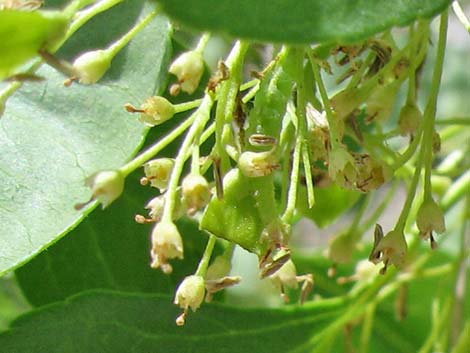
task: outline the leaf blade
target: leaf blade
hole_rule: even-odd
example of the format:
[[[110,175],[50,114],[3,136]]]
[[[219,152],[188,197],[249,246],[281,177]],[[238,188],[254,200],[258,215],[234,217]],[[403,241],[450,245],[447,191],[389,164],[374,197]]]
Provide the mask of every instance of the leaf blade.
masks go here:
[[[89,191],[82,185],[85,178],[98,170],[118,168],[131,156],[142,142],[147,130],[135,119],[130,118],[122,107],[125,102],[142,100],[156,91],[163,89],[166,77],[165,70],[169,60],[171,28],[165,17],[159,17],[134,39],[115,59],[110,70],[100,84],[91,87],[78,85],[66,89],[62,85],[63,77],[51,69],[44,67],[39,74],[49,78],[45,83],[25,86],[10,99],[4,115],[0,122],[0,175],[2,179],[0,206],[1,235],[0,275],[21,265],[75,227],[86,215],[73,210],[73,204],[88,199]],[[90,46],[102,44],[103,38],[111,40],[111,34],[129,30],[141,14],[153,10],[144,0],[121,3],[92,21],[77,34],[77,39],[72,38],[69,44],[75,50],[88,50]],[[147,56],[141,56],[143,48],[152,47],[156,49]],[[93,31],[101,26],[103,36],[95,36]],[[73,50],[65,48],[62,55],[67,56]]]
[[[199,30],[207,30],[226,33],[232,36],[269,42],[304,43],[337,43],[352,42],[364,39],[373,34],[384,31],[394,26],[404,26],[419,18],[430,18],[438,14],[451,4],[451,0],[425,0],[421,1],[381,0],[361,0],[355,1],[343,0],[315,1],[309,0],[299,1],[277,0],[273,1],[261,0],[254,2],[246,0],[223,0],[215,2],[208,0],[161,0],[164,10],[173,18],[189,26]]]

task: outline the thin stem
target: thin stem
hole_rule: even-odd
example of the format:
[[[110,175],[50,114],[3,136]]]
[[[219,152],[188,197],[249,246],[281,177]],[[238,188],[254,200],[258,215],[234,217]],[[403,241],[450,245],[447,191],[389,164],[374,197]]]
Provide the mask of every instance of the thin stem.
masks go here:
[[[159,12],[159,10],[155,10],[147,16],[122,37],[111,45],[105,50],[113,57],[121,50],[143,29],[144,29]]]
[[[181,174],[182,173],[186,157],[193,145],[195,139],[200,133],[203,128],[206,124],[210,117],[210,111],[213,104],[213,100],[210,94],[206,94],[200,106],[193,114],[195,117],[193,122],[181,146],[178,154],[175,160],[175,164],[172,171],[167,190],[165,194],[165,202],[162,217],[162,222],[172,222],[173,213],[176,202],[176,192]]]
[[[286,208],[281,218],[285,223],[291,223],[295,210],[297,195],[297,186],[299,182],[300,159],[301,155],[302,143],[296,143],[293,156],[292,169],[290,177],[290,181],[289,186],[287,197],[287,203]]]
[[[205,50],[210,39],[210,33],[206,32],[201,36],[195,49],[195,51],[200,53],[202,54]]]
[[[403,233],[405,228],[406,223],[416,192],[421,172],[423,161],[423,155],[424,150],[422,150],[419,157],[415,167],[415,171],[408,191],[406,200],[396,225],[395,229],[401,233]]]
[[[470,118],[468,117],[463,117],[461,118],[457,117],[455,118],[437,119],[435,123],[437,125],[470,125]]]
[[[465,304],[466,292],[468,276],[467,266],[468,262],[467,255],[468,247],[470,244],[468,237],[470,236],[470,232],[468,232],[468,224],[470,220],[470,190],[467,194],[461,217],[461,223],[462,225],[460,231],[459,245],[460,251],[455,263],[455,272],[454,276],[455,280],[454,286],[455,290],[455,295],[452,300],[453,308],[453,312],[452,323],[450,329],[452,334],[451,339],[454,344],[456,342],[464,324],[462,313],[464,312]]]
[[[203,255],[198,265],[198,267],[195,273],[195,275],[205,277],[213,251],[215,245],[217,240],[216,236],[212,235],[210,235],[209,239],[207,244]]]
[[[171,131],[170,133],[133,159],[120,168],[119,171],[125,176],[129,175],[132,172],[143,165],[146,162],[152,158],[157,154],[164,148],[174,141],[174,140],[192,125],[196,117],[195,115],[191,115],[189,118],[184,121],[178,126]]]
[[[112,7],[122,2],[124,0],[103,0],[94,4],[94,5],[76,13],[76,18],[72,23],[66,33],[64,40],[60,43],[59,47],[69,38],[80,28],[87,22],[95,16],[100,13],[106,11]]]
[[[448,22],[448,11],[446,10],[441,14],[437,54],[434,70],[430,95],[424,114],[424,118],[425,122],[423,136],[423,142],[425,150],[424,159],[425,172],[424,183],[424,195],[425,201],[432,197],[431,192],[431,177],[433,154],[433,143],[434,125],[436,114],[437,99],[441,82],[446,45]]]
[[[312,68],[317,86],[318,86],[323,105],[325,110],[330,130],[331,140],[331,145],[332,149],[339,147],[340,141],[340,136],[337,130],[336,118],[335,118],[331,104],[324,84],[322,79],[321,74],[319,67],[316,63],[312,53],[309,49],[307,52]]]

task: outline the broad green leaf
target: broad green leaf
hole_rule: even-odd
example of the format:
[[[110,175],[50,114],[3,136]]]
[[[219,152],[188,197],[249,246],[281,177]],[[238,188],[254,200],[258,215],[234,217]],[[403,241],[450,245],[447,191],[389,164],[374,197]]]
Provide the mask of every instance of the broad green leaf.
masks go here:
[[[183,277],[194,272],[203,253],[207,239],[206,234],[198,230],[197,223],[187,220],[178,222],[178,227],[184,239],[184,260],[176,260],[171,262],[174,269],[172,275],[164,275],[161,271],[150,268],[150,240],[151,226],[138,224],[133,220],[136,213],[142,212],[144,206],[153,193],[151,187],[144,187],[139,184],[139,174],[127,181],[126,193],[106,210],[96,210],[65,237],[28,263],[16,270],[17,279],[25,295],[33,305],[38,306],[64,299],[71,295],[88,289],[103,288],[134,292],[149,292],[172,293]]]
[[[59,12],[47,11],[40,11],[30,12],[15,10],[2,10],[0,14],[0,80],[10,75],[20,66],[36,56],[39,49],[46,48],[64,34],[68,24],[68,18]]]
[[[320,227],[325,227],[332,223],[355,203],[360,196],[359,192],[343,189],[335,185],[323,188],[314,188],[315,202],[312,208],[308,208],[307,193],[304,186],[300,186],[298,194],[298,210],[302,215],[311,219]]]
[[[343,305],[341,300],[323,301],[316,302],[300,307],[287,307],[280,309],[240,309],[219,305],[204,305],[195,313],[190,313],[185,327],[176,327],[175,319],[181,311],[171,303],[171,298],[157,295],[143,295],[106,292],[88,292],[76,296],[64,302],[60,302],[32,312],[20,318],[12,324],[11,328],[0,336],[0,345],[3,351],[10,353],[61,353],[65,352],[82,353],[98,352],[129,353],[169,352],[173,353],[200,352],[211,352],[230,353],[251,352],[264,353],[311,352],[313,347],[309,343],[309,339],[333,319]]]
[[[48,79],[42,84],[27,84],[8,100],[6,110],[0,122],[0,177],[2,181],[0,192],[0,274],[17,267],[48,246],[70,230],[83,219],[84,214],[74,210],[74,203],[86,201],[91,193],[84,185],[85,178],[98,170],[117,168],[130,158],[143,139],[146,129],[122,108],[125,103],[139,104],[143,99],[163,89],[170,52],[170,27],[165,17],[158,17],[139,34],[113,61],[111,68],[99,84],[91,86],[74,85],[68,88],[63,87],[64,76],[45,66],[37,73]],[[72,58],[81,52],[102,47],[110,43],[129,30],[140,17],[152,9],[151,5],[142,1],[127,1],[96,17],[78,32],[59,53],[60,57]]]
[[[352,42],[362,40],[376,33],[384,31],[394,26],[404,26],[419,18],[430,18],[444,10],[453,1],[449,0],[305,0],[298,1],[290,0],[260,0],[256,1],[242,0],[160,0],[166,12],[172,17],[188,26],[201,30],[207,30],[224,33],[237,37],[272,42],[301,43],[335,43]]]

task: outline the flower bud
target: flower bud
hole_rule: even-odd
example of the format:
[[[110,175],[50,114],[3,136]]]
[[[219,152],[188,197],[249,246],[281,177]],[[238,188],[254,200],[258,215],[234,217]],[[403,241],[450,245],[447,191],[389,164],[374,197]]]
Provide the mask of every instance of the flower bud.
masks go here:
[[[385,274],[387,268],[390,263],[394,265],[398,268],[403,267],[405,261],[405,257],[407,252],[407,244],[403,233],[397,230],[393,230],[388,233],[379,241],[370,258],[374,258],[374,263],[383,262],[384,266],[380,273]]]
[[[205,206],[209,203],[211,197],[211,193],[209,185],[207,181],[203,176],[194,174],[189,174],[183,179],[182,184],[182,190],[183,198],[189,214],[193,214]]]
[[[79,82],[83,84],[91,84],[95,83],[100,80],[109,68],[111,64],[112,57],[108,51],[104,50],[97,50],[93,51],[87,52],[81,55],[74,61],[73,66],[78,76]]]
[[[149,182],[151,186],[157,188],[162,192],[168,187],[168,183],[174,166],[174,160],[169,158],[158,158],[150,161],[144,164],[144,172],[146,176],[145,178],[141,179],[141,183],[144,185]]]
[[[92,189],[92,197],[90,201],[86,203],[82,204],[78,204],[74,207],[77,209],[81,209],[90,202],[94,200],[98,200],[102,205],[103,209],[113,202],[116,199],[120,196],[124,188],[124,183],[125,179],[123,175],[118,171],[102,171],[94,174],[86,179],[85,185]]]
[[[176,322],[178,326],[184,325],[188,309],[191,308],[194,312],[199,308],[202,303],[204,299],[205,292],[204,277],[196,275],[192,275],[186,277],[181,283],[178,287],[175,296],[174,303],[184,310],[183,314],[177,318]]]
[[[248,177],[261,177],[269,175],[275,170],[279,168],[278,160],[272,151],[258,152],[245,151],[239,156],[238,165],[239,168],[244,175]]]
[[[146,204],[145,209],[149,210],[149,216],[152,221],[159,222],[162,216],[165,202],[165,195],[160,195],[153,198]],[[185,212],[185,209],[182,204],[180,196],[178,192],[178,197],[175,198],[175,205],[172,219],[175,221],[183,216]]]
[[[178,82],[181,89],[188,94],[192,94],[196,90],[198,86],[204,70],[204,63],[202,55],[199,51],[189,51],[182,54],[174,60],[169,69],[169,72],[177,76]]]
[[[434,239],[432,233],[434,231],[438,233],[442,233],[446,230],[444,214],[441,209],[433,199],[428,200],[423,202],[418,211],[416,223],[418,228],[420,232],[420,236],[425,240],[430,239],[432,248],[436,247],[435,246]]]
[[[151,267],[156,268],[160,267],[164,273],[172,273],[172,266],[168,263],[168,259],[176,258],[183,259],[183,245],[181,236],[175,224],[171,222],[159,222],[154,227],[152,233],[152,247],[151,254],[152,260]]]
[[[403,136],[414,134],[418,128],[420,123],[422,119],[422,114],[417,105],[413,103],[411,104],[407,103],[407,104],[403,106],[400,112],[398,124],[400,133]]]
[[[163,97],[159,96],[153,96],[146,99],[142,105],[140,110],[141,114],[139,120],[145,124],[151,127],[161,124],[172,118],[176,112],[173,104]]]

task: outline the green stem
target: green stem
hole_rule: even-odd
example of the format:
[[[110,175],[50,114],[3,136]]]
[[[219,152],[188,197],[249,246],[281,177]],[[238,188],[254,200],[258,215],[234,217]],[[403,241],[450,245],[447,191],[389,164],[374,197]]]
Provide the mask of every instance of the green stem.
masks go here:
[[[306,110],[305,85],[303,73],[303,61],[305,53],[304,49],[297,49],[296,52],[297,58],[296,62],[297,68],[296,76],[297,88],[297,101],[296,114],[297,120],[296,143],[294,151],[291,174],[290,178],[289,189],[287,196],[287,204],[284,212],[281,218],[283,221],[290,224],[294,215],[297,201],[297,188],[299,184],[300,172],[300,163],[304,140],[307,127],[306,116]]]
[[[218,101],[216,109],[215,121],[216,125],[216,132],[215,153],[216,157],[220,159],[222,176],[230,167],[230,161],[226,151],[225,147],[229,142],[231,135],[227,136],[224,133],[226,126],[231,124],[237,102],[237,97],[239,93],[244,59],[247,50],[249,46],[246,42],[237,41],[227,59],[225,64],[226,64],[230,71],[230,76],[228,80],[220,83],[220,86],[217,91],[217,97]]]
[[[406,223],[416,192],[422,167],[424,150],[422,149],[420,156],[415,166],[415,171],[408,191],[406,200],[396,225],[394,229],[403,234],[405,227]]]
[[[217,240],[217,237],[213,235],[210,235],[209,239],[207,244],[203,255],[198,265],[198,267],[195,273],[196,276],[200,276],[205,277],[213,251],[215,245]]]
[[[123,36],[105,50],[113,57],[120,51],[143,29],[144,29],[159,12],[159,9],[155,10],[147,16]]]
[[[436,113],[437,101],[443,69],[446,44],[448,23],[448,12],[447,10],[442,13],[440,21],[440,26],[438,44],[436,62],[434,68],[430,95],[424,114],[424,120],[423,143],[425,151],[424,156],[425,175],[424,178],[424,201],[432,198],[431,181],[431,176],[433,156],[433,138]]]
[[[119,169],[123,176],[125,177],[135,170],[140,167],[146,162],[152,158],[172,142],[192,125],[196,117],[195,115],[191,115],[191,116],[180,124],[180,125],[173,129],[170,133],[133,159],[120,168]]]
[[[461,225],[459,243],[459,256],[456,258],[454,266],[454,285],[455,291],[452,297],[452,317],[451,324],[449,324],[449,339],[455,344],[463,327],[464,323],[462,312],[465,312],[465,298],[467,298],[466,287],[467,289],[468,273],[467,268],[468,246],[470,246],[468,227],[470,219],[470,192],[468,192],[466,198],[461,217]]]
[[[331,148],[334,149],[340,145],[340,137],[337,126],[336,119],[334,115],[333,111],[326,89],[322,79],[321,74],[319,67],[316,63],[312,53],[309,49],[307,52],[312,68],[314,74],[315,80],[320,92],[320,94],[328,122],[330,131],[331,141]]]
[[[469,117],[465,117],[459,118],[461,117],[457,117],[455,118],[437,119],[435,123],[437,125],[470,125],[470,119]]]
[[[176,202],[177,193],[176,192],[181,174],[186,160],[186,156],[193,146],[195,139],[200,133],[206,124],[210,117],[210,111],[213,104],[213,100],[210,94],[206,94],[200,106],[193,114],[195,117],[193,122],[179,150],[170,178],[167,190],[165,194],[165,203],[162,216],[162,222],[171,222],[173,217],[173,213]]]
[[[203,54],[205,50],[210,39],[210,33],[206,32],[201,36],[195,49],[195,51],[200,53]]]

